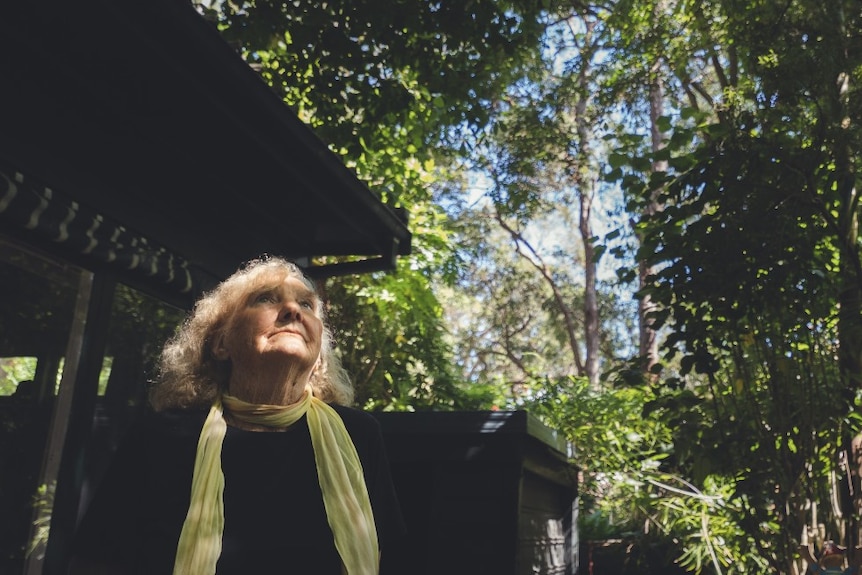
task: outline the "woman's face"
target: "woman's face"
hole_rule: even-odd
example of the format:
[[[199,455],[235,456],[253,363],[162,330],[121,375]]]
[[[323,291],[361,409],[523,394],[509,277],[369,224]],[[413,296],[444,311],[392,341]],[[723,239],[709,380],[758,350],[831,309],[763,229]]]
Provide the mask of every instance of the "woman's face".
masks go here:
[[[215,346],[214,352],[219,359],[231,359],[233,370],[248,369],[288,370],[293,374],[310,372],[320,356],[323,331],[323,324],[317,313],[318,297],[300,278],[287,277],[282,281],[270,282],[252,292],[240,302],[226,329]]]

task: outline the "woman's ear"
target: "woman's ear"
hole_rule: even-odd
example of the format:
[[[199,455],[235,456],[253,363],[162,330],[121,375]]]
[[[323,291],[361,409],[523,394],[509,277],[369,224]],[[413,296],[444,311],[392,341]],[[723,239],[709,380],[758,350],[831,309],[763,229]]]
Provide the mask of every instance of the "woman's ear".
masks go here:
[[[229,359],[230,356],[227,348],[225,345],[223,333],[219,333],[215,338],[211,346],[211,350],[214,357],[218,360],[223,361]]]
[[[313,367],[311,371],[311,375],[312,377],[317,375],[320,371],[322,367],[322,361],[323,363],[322,357],[319,356]]]

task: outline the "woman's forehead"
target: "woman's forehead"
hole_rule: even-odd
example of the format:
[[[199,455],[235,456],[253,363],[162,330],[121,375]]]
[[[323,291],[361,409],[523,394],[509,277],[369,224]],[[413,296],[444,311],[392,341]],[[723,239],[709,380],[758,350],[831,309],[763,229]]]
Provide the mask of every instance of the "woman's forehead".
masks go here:
[[[309,293],[316,296],[316,291],[310,282],[299,276],[291,274],[285,270],[271,270],[261,274],[253,284],[253,291],[283,288],[293,291],[297,290]]]

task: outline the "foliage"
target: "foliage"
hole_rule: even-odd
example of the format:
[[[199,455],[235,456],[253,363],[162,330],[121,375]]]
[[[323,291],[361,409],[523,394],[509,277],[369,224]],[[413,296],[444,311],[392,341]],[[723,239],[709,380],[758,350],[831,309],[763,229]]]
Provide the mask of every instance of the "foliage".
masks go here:
[[[50,527],[56,489],[56,481],[49,484],[42,484],[37,487],[36,492],[33,497],[33,527],[32,536],[27,548],[27,555],[36,557],[40,559],[44,559],[50,533]]]
[[[453,341],[456,361],[470,382],[494,382],[499,386],[515,388],[533,373],[566,375],[575,371],[572,359],[566,352],[565,336],[555,329],[554,311],[549,291],[528,265],[515,254],[510,238],[494,223],[493,216],[484,211],[474,209],[456,218],[463,246],[462,251],[464,263],[456,286],[447,292],[441,290],[446,306],[448,332]]]
[[[448,360],[448,352],[439,322],[434,320],[440,317],[441,309],[436,297],[426,287],[426,280],[421,274],[402,263],[396,274],[376,274],[359,281],[330,281],[327,290],[330,322],[343,363],[353,379],[357,390],[357,403],[369,409],[406,410],[438,408],[449,409],[474,407],[477,402],[460,391]]]
[[[33,380],[35,376],[37,358],[33,357],[7,357],[5,358],[0,358],[0,396],[12,395],[16,390],[20,382],[28,380]]]
[[[717,564],[716,572],[735,573],[761,572],[765,562],[754,550],[754,540],[738,525],[742,513],[733,494],[735,484],[731,478],[714,475],[703,477],[697,485],[682,478],[683,469],[674,459],[675,430],[657,412],[643,409],[655,396],[649,386],[596,390],[585,378],[537,379],[530,386],[530,398],[522,406],[564,435],[577,448],[573,460],[584,473],[579,487],[582,510],[579,533],[584,540],[618,538],[640,541],[640,545],[668,545],[677,550],[678,563],[695,573],[708,572]]]
[[[492,123],[473,149],[471,169],[484,175],[482,199],[476,200],[477,193],[465,194],[469,200],[451,208],[466,243],[464,289],[484,307],[470,317],[482,316],[461,342],[471,377],[477,368],[515,388],[523,377],[539,372],[549,376],[586,374],[597,383],[601,369],[611,366],[618,348],[607,336],[626,324],[612,296],[599,279],[599,264],[605,247],[593,230],[608,226],[608,216],[597,208],[609,206],[609,190],[600,184],[600,157],[603,147],[595,134],[603,133],[606,111],[595,104],[596,77],[603,27],[602,19],[583,6],[558,5],[546,15],[541,58],[509,89],[496,107]],[[614,324],[617,329],[601,329]]]
[[[856,186],[854,150],[859,150],[855,116],[843,102],[842,79],[859,80],[859,39],[847,26],[859,13],[844,2],[827,5],[799,1],[785,6],[763,3],[715,2],[723,15],[712,23],[733,49],[727,61],[738,67],[712,120],[703,121],[695,109],[684,110],[661,156],[668,164],[667,174],[648,175],[633,161],[628,174],[642,173],[642,178],[621,176],[634,206],[659,197],[665,208],[640,222],[640,257],[658,270],[643,293],[661,304],[654,318],[667,329],[666,360],[679,359],[679,372],[666,374],[666,388],[654,404],[674,429],[675,462],[697,479],[716,474],[735,481],[734,500],[740,507],[740,524],[775,570],[786,570],[805,525],[807,501],[838,498],[828,484],[847,438],[859,429],[852,416],[858,392],[859,256],[855,233],[857,204],[849,190]],[[833,509],[837,517],[817,517],[836,538],[844,535],[839,519],[847,510]]]
[[[487,104],[510,82],[512,66],[535,48],[540,30],[534,18],[538,5],[532,2],[483,0],[466,3],[448,3],[365,0],[318,3],[306,0],[287,3],[258,0],[244,4],[223,3],[219,21],[226,38],[238,40],[254,62],[262,63],[265,79],[305,116],[311,117],[325,140],[349,147],[346,137],[329,135],[344,129],[359,136],[376,126],[401,118],[398,124],[422,134],[422,127],[439,135],[448,126],[470,125],[481,126],[488,120]]]
[[[852,0],[773,2],[754,0],[618,0],[601,4],[543,2],[385,3],[370,0],[317,4],[302,0],[291,3],[218,4],[220,25],[267,81],[386,203],[409,209],[415,249],[394,274],[329,280],[327,287],[339,345],[366,407],[395,409],[524,406],[567,435],[580,448],[575,459],[584,471],[585,528],[598,535],[639,533],[680,542],[678,561],[694,572],[788,572],[805,525],[823,523],[837,537],[845,508],[808,518],[807,504],[837,498],[829,480],[839,469],[843,445],[860,427],[855,414],[862,383],[862,270],[857,233],[862,65],[862,14]],[[596,192],[599,204],[617,184],[625,190],[626,213],[604,206],[619,226],[607,235],[609,253],[629,256],[624,241],[639,239],[637,261],[617,273],[623,287],[636,277],[638,263],[655,271],[639,295],[657,304],[651,319],[665,340],[659,385],[644,388],[645,375],[624,362],[633,323],[627,303],[617,301],[609,283],[599,290],[604,368],[617,388],[590,386],[577,377],[579,346],[566,342],[562,309],[582,310],[584,263],[579,251],[593,244],[602,258],[602,239],[552,242],[548,229],[575,229],[576,193]],[[549,251],[538,251],[560,298],[514,252],[538,236]],[[491,203],[476,202],[476,180],[454,160],[469,153],[492,183]],[[591,132],[577,131],[574,118],[589,119]],[[650,118],[659,92],[664,115]],[[515,232],[501,237],[494,221]],[[589,83],[578,76],[589,62]]]
[[[518,67],[535,52],[540,29],[536,23],[537,4],[515,0],[511,2],[429,3],[362,1],[317,3],[304,0],[287,3],[262,0],[248,3],[216,2],[211,10],[224,36],[238,45],[250,64],[259,69],[263,78],[386,204],[406,208],[413,237],[413,255],[403,259],[395,275],[330,280],[327,289],[345,363],[357,382],[361,403],[372,408],[404,409],[469,405],[490,401],[483,391],[474,390],[462,397],[456,390],[448,347],[442,340],[439,309],[433,284],[450,282],[457,262],[446,218],[432,202],[432,182],[447,170],[451,159],[467,150],[459,147],[462,135],[487,123],[491,103],[509,82]]]

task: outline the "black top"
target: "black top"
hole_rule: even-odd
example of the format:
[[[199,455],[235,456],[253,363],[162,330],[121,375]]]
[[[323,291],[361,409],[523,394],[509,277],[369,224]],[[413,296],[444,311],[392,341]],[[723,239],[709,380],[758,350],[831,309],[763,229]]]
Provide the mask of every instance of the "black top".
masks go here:
[[[325,514],[307,422],[304,416],[285,432],[252,432],[228,426],[222,449],[225,517],[222,552],[217,567],[218,575],[260,573],[341,575],[341,564]],[[73,555],[122,565],[131,572],[152,575],[172,573],[177,545],[190,500],[190,489],[198,438],[206,412],[170,412],[147,416],[134,425],[119,448],[77,532]],[[405,530],[391,478],[379,424],[369,413],[334,405],[355,445],[362,464],[377,527],[381,551]]]

